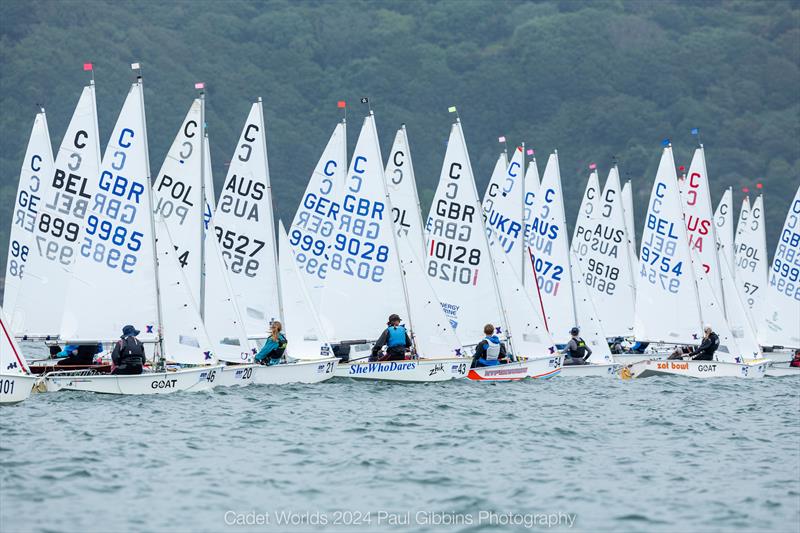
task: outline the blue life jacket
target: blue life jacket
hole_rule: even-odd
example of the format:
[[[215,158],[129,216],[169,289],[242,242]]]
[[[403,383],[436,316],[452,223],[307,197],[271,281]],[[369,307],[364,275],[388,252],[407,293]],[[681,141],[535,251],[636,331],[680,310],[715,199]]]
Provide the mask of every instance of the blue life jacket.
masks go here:
[[[406,347],[406,330],[404,326],[400,325],[398,326],[391,326],[387,328],[388,333],[387,340],[387,348],[400,347]]]

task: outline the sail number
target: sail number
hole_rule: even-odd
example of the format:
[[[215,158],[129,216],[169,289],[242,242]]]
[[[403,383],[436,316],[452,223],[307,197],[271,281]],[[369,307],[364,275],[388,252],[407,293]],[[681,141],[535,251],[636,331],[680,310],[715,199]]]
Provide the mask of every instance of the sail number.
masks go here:
[[[298,229],[293,229],[290,233],[290,243],[295,249],[295,259],[299,268],[310,275],[315,276],[322,280],[326,279],[328,267],[327,260],[327,255],[324,255],[326,247],[325,241],[321,239],[316,239],[311,235],[305,235]]]
[[[677,249],[677,236],[674,223],[650,214],[647,219],[646,228],[649,232],[648,240],[642,243],[640,262],[641,266],[640,276],[652,284],[677,295],[681,284],[682,268],[682,261],[675,262],[675,257]]]
[[[553,296],[557,295],[564,270],[563,266],[557,265],[550,261],[537,257],[534,261],[534,266],[537,276],[538,290],[549,295]]]
[[[0,379],[0,394],[13,394],[15,384],[15,380],[11,379]]]
[[[619,277],[619,268],[590,258],[588,261],[588,271],[584,274],[584,278],[587,285],[594,288],[600,292],[605,292],[606,294],[613,295],[616,287],[616,282]]]
[[[29,247],[26,245],[22,245],[16,240],[12,240],[10,247],[9,269],[8,267],[9,274],[13,277],[17,277],[22,278],[26,261],[29,251]]]
[[[215,230],[218,240],[223,248],[222,255],[226,260],[229,270],[236,274],[244,273],[247,277],[255,277],[261,262],[253,258],[263,249],[266,243],[258,239],[252,239],[246,235],[238,234],[231,230],[224,230],[221,226],[216,226]]]

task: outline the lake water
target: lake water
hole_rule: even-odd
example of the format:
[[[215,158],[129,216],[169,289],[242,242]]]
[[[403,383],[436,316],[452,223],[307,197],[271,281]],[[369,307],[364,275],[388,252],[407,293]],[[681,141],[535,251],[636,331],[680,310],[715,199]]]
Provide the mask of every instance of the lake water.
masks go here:
[[[150,397],[119,397],[67,392],[34,395],[20,405],[0,408],[0,531],[407,531],[525,531],[544,528],[548,518],[556,528],[583,531],[798,531],[800,525],[800,381],[795,378],[703,381],[674,378],[635,380],[559,379],[500,384],[460,382],[420,385],[334,381],[312,386],[250,387]]]

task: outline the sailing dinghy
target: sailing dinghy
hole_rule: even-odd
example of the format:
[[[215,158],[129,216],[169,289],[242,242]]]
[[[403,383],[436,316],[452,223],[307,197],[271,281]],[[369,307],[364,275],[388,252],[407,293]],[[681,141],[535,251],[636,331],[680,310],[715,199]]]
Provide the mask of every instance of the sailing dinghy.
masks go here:
[[[197,365],[189,368],[171,367],[167,370],[136,375],[100,375],[87,371],[50,372],[46,376],[47,390],[76,390],[115,394],[156,394],[211,389],[221,366],[216,365],[204,327],[184,274],[180,266],[165,222],[159,219],[159,241],[157,249],[150,179],[142,79],[140,75],[131,87],[113,132],[98,176],[87,182],[85,193],[90,199],[86,225],[80,230],[83,246],[74,269],[70,272],[66,301],[106,301],[110,294],[115,303],[100,309],[93,306],[71,306],[64,309],[59,338],[78,344],[115,341],[112,336],[130,322],[141,328],[140,341],[154,345],[153,362],[160,367],[164,359],[186,365]],[[116,302],[130,302],[136,305],[120,305]]]
[[[0,404],[18,403],[28,398],[38,378],[30,374],[24,357],[9,327],[9,323],[2,308],[0,307],[0,341]]]
[[[712,286],[707,277],[697,278],[690,249],[671,145],[667,144],[664,148],[651,194],[642,237],[637,288],[635,334],[637,339],[673,344],[695,344],[700,338],[704,320],[709,321],[720,336],[721,344],[732,340],[721,306],[714,296]],[[634,363],[628,367],[632,377],[647,377],[657,375],[681,375],[700,378],[723,377],[755,378],[763,377],[768,361],[763,359],[746,363],[741,355],[720,350],[716,352],[714,361],[682,360],[651,360]],[[699,302],[702,292],[704,304],[702,308]]]

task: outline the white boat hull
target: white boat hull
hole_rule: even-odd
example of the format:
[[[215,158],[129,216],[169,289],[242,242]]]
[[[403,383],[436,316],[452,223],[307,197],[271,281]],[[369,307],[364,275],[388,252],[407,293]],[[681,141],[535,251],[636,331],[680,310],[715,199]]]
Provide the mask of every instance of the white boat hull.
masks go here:
[[[38,379],[38,376],[23,374],[0,374],[0,404],[11,404],[23,401],[29,397],[35,384]]]
[[[607,364],[570,365],[562,366],[560,376],[563,377],[586,377],[590,376],[597,377],[615,377],[623,366],[618,363],[609,363]]]
[[[752,362],[740,363],[713,361],[677,360],[661,360],[644,361],[631,365],[629,369],[632,377],[639,378],[664,375],[679,375],[703,379],[724,377],[752,379],[764,377],[765,371],[771,361],[765,359]]]
[[[614,362],[624,365],[630,365],[641,361],[652,360],[664,360],[671,354],[664,352],[660,353],[646,353],[640,354],[636,353],[613,354]]]
[[[209,390],[215,386],[217,377],[222,374],[222,365],[184,369],[162,372],[150,372],[137,375],[71,375],[67,372],[49,374],[45,376],[45,381],[48,391],[71,390],[109,394],[132,395],[166,394],[182,391],[190,391],[194,392]]]
[[[471,380],[476,381],[518,381],[529,377],[537,379],[546,379],[558,375],[561,369],[561,356],[547,356],[549,357],[532,358],[501,365],[486,367],[478,367],[470,369],[467,377]]]
[[[245,386],[254,382],[254,375],[256,371],[257,364],[237,364],[233,365],[226,365],[222,367],[222,372],[216,376],[216,386],[225,387]]]
[[[332,357],[325,359],[306,361],[299,361],[270,366],[262,365],[255,365],[253,372],[253,383],[258,384],[279,385],[295,383],[318,383],[334,377],[338,362],[338,359]]]
[[[789,367],[787,363],[776,364],[774,363],[768,367],[766,371],[766,376],[775,377],[783,377],[800,376],[800,367]]]
[[[377,380],[407,382],[436,382],[452,380],[466,377],[471,361],[467,358],[459,357],[431,359],[417,359],[413,360],[376,362],[360,361],[349,363],[340,363],[336,371],[336,377],[345,377],[360,380]]]

